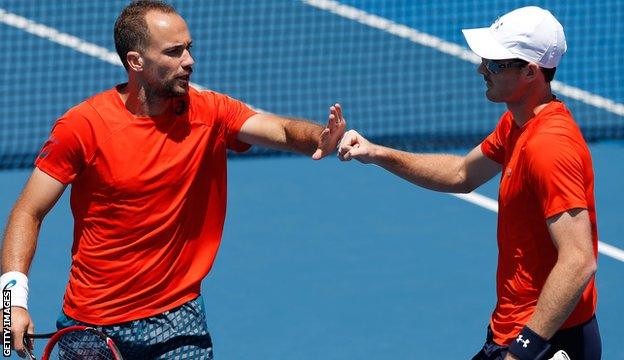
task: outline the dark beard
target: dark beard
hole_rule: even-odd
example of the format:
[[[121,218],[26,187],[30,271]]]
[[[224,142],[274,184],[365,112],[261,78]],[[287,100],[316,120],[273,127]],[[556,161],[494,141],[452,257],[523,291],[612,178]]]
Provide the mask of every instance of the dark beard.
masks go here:
[[[184,89],[180,90],[176,89],[175,83],[176,79],[166,83],[159,87],[152,88],[147,97],[151,101],[156,101],[157,99],[161,99],[165,100],[182,96],[187,94],[188,90]]]
[[[171,98],[181,96],[187,94],[187,89],[177,90],[175,84],[176,80],[172,80],[171,82],[166,83],[164,87],[158,89],[158,93],[155,95],[157,95],[164,98]]]

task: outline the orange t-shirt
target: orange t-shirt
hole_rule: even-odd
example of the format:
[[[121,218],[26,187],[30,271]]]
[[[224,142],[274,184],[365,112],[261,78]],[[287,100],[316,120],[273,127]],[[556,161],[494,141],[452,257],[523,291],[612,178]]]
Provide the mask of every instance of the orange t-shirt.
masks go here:
[[[517,336],[521,329],[532,316],[543,286],[557,259],[557,252],[548,231],[546,219],[576,207],[587,209],[591,223],[594,256],[597,256],[597,231],[594,198],[594,179],[590,153],[579,129],[564,104],[556,100],[550,103],[521,128],[516,125],[509,110],[502,116],[496,128],[481,144],[481,150],[489,158],[503,165],[499,190],[498,239],[497,304],[490,322],[496,344],[506,345]],[[561,328],[566,328],[586,321],[594,314],[596,305],[596,289],[593,277],[583,293],[576,307]]]
[[[201,282],[210,270],[220,244],[226,209],[226,148],[244,152],[250,147],[236,139],[243,122],[256,113],[239,101],[211,91],[198,91],[191,88],[188,95],[175,100],[177,105],[166,114],[155,117],[136,117],[127,110],[117,91],[114,87],[83,102],[70,110],[57,121],[35,164],[39,169],[65,184],[72,184],[70,201],[75,223],[70,275],[62,309],[68,316],[84,322],[99,325],[108,325],[152,316],[178,306],[198,296]]]

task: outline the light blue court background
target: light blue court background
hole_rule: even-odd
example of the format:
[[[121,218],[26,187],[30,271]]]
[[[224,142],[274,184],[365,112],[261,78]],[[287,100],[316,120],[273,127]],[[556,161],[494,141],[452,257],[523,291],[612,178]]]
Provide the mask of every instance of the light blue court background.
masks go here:
[[[213,337],[217,359],[439,359],[467,359],[481,347],[488,318],[495,301],[494,287],[496,260],[496,214],[448,195],[419,189],[374,166],[340,162],[333,158],[317,162],[301,157],[230,161],[228,214],[222,245],[213,270],[203,284],[208,320]],[[31,273],[30,308],[39,332],[52,331],[67,277],[72,224],[66,195],[46,218]],[[596,181],[596,198],[601,240],[622,249],[624,245],[620,205],[624,200],[620,179],[624,173],[624,142],[592,144]],[[604,359],[624,359],[621,349],[624,291],[622,285],[623,263],[600,254],[597,281],[599,292],[598,315],[603,337]],[[0,172],[0,218],[6,219],[10,207],[28,175],[26,171]],[[479,193],[496,198],[496,180],[484,185]]]

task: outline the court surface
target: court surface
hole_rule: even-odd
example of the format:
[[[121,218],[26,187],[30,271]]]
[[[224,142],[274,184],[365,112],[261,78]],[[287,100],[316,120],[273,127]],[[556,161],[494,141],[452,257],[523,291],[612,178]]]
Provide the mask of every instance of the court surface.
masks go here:
[[[230,161],[229,169],[228,213],[222,245],[213,270],[203,284],[208,320],[215,344],[215,353],[218,359],[350,359],[367,358],[390,359],[466,359],[481,346],[488,318],[495,302],[496,217],[493,212],[448,195],[419,189],[373,166],[340,162],[333,158],[317,162],[301,157]],[[68,199],[65,195],[46,219],[31,274],[30,306],[38,331],[52,331],[67,279],[72,228]],[[620,205],[624,199],[619,180],[623,174],[624,143],[592,144],[596,178],[596,195],[600,240],[624,249]],[[621,340],[624,336],[621,324],[624,289],[621,285],[624,262],[600,254],[597,282],[599,292],[598,315],[603,337],[604,359],[622,359]],[[29,173],[25,171],[0,172],[2,195],[0,218],[4,219]],[[496,183],[495,179],[478,191],[484,195],[496,197]]]

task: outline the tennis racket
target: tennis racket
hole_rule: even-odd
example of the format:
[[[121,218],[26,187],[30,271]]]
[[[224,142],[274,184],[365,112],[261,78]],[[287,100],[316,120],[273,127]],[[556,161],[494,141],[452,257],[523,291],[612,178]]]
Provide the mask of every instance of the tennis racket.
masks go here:
[[[26,334],[24,341],[26,343],[35,339],[49,339],[43,353],[41,360],[59,359],[60,360],[123,360],[120,352],[111,338],[94,328],[87,326],[71,326],[52,333],[44,334]],[[27,349],[28,354],[32,360],[37,359],[28,350],[28,344],[25,344]]]

